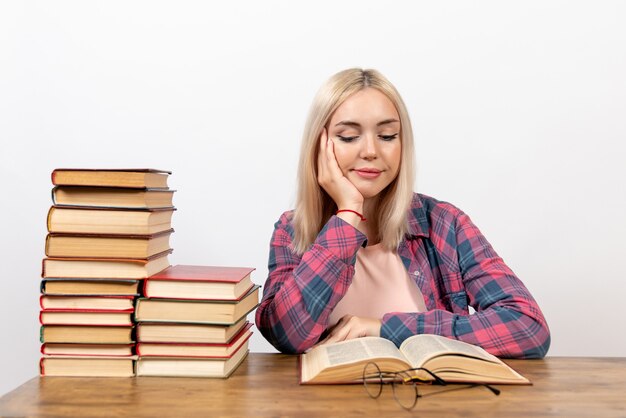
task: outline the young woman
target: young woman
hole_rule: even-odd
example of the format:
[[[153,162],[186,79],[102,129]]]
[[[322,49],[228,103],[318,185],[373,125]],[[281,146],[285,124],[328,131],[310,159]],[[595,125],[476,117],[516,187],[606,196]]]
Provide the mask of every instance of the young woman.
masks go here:
[[[284,213],[276,223],[270,246],[269,273],[261,303],[256,313],[257,328],[276,348],[285,353],[300,353],[315,345],[366,336],[381,336],[399,345],[408,337],[417,334],[436,334],[478,345],[497,356],[513,358],[536,358],[545,356],[550,343],[550,334],[542,313],[528,290],[496,253],[467,215],[453,205],[413,192],[414,168],[413,134],[407,110],[395,87],[375,70],[349,69],[336,74],[323,85],[314,100],[304,131],[299,168],[299,187],[295,210]]]

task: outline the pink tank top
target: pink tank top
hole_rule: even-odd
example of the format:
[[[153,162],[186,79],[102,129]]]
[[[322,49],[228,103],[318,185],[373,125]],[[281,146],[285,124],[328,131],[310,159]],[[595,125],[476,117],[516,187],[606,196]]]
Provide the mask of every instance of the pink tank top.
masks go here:
[[[395,312],[422,312],[426,310],[423,295],[415,283],[409,276],[397,252],[387,250],[380,244],[358,249],[354,275],[351,284],[346,293],[331,313],[328,325],[332,326],[338,322],[340,318],[347,314],[358,316],[381,319],[386,313]]]

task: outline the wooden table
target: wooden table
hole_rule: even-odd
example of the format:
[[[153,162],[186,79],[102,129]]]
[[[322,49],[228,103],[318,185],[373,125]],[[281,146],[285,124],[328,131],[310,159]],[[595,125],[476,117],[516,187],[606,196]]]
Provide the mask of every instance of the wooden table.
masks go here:
[[[467,389],[420,399],[416,408],[410,412],[402,410],[395,402],[388,387],[378,400],[370,399],[360,385],[338,386],[298,386],[297,357],[278,354],[251,354],[228,380],[188,378],[89,378],[35,377],[0,399],[0,417],[42,416],[111,417],[121,416],[146,417],[169,416],[173,417],[232,416],[262,417],[266,416],[321,417],[370,416],[382,417],[393,416],[481,417],[496,416],[542,417],[547,416],[570,417],[626,417],[626,358],[564,358],[552,357],[542,360],[526,360],[506,361],[514,368],[533,381],[534,386],[499,386],[503,393],[497,398],[484,388]]]

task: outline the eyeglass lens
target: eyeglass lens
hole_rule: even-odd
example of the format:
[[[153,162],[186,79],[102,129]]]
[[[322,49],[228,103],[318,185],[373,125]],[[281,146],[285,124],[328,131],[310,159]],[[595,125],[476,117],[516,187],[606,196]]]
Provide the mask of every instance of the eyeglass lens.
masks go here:
[[[400,406],[406,409],[412,409],[416,405],[418,398],[418,391],[417,386],[414,381],[411,380],[411,375],[405,371],[397,373],[392,385],[393,393],[394,397]]]
[[[363,380],[364,386],[368,394],[372,398],[377,398],[381,395],[383,384],[383,377],[381,372],[378,366],[374,363],[370,362],[365,367],[363,373]]]

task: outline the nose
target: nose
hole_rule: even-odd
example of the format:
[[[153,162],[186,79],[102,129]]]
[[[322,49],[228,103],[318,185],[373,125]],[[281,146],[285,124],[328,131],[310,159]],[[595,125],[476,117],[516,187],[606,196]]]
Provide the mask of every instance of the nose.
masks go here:
[[[360,154],[363,159],[370,161],[377,158],[377,151],[376,136],[372,134],[365,134],[363,138],[361,150]]]

